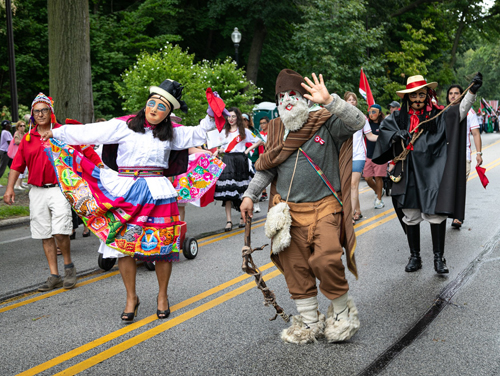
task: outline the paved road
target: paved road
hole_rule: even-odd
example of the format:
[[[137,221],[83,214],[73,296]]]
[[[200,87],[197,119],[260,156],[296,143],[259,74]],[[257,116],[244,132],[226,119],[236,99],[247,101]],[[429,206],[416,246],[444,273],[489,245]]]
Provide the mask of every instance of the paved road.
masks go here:
[[[362,183],[361,196],[364,219],[357,224],[359,281],[348,275],[351,291],[360,312],[361,329],[348,343],[328,344],[322,340],[316,345],[296,346],[282,343],[279,338],[281,331],[289,325],[280,319],[269,322],[273,309],[262,305],[262,294],[256,289],[253,280],[241,274],[242,230],[221,233],[225,221],[223,209],[218,205],[200,209],[191,206],[187,208],[188,232],[198,238],[201,250],[195,260],[183,259],[175,265],[169,289],[172,314],[168,321],[156,320],[156,277],[140,264],[137,283],[140,300],[139,316],[135,323],[125,326],[119,321],[124,305],[124,288],[116,267],[106,273],[97,268],[96,237],[82,238],[80,228],[76,240],[72,241],[72,254],[80,276],[77,288],[67,291],[61,289],[46,293],[37,293],[35,288],[47,278],[48,268],[39,241],[31,240],[28,226],[0,230],[0,359],[0,375],[71,375],[75,374],[90,375],[260,375],[279,374],[316,375],[320,374],[353,375],[500,375],[498,302],[500,297],[498,282],[500,275],[500,227],[497,221],[499,205],[496,194],[500,181],[500,135],[484,135],[484,158],[491,186],[483,190],[475,173],[470,176],[465,224],[460,231],[448,228],[445,253],[450,271],[449,276],[437,276],[433,269],[430,231],[427,225],[422,226],[423,270],[410,274],[403,272],[409,253],[405,238],[387,197],[385,209],[372,210],[373,193]],[[278,302],[290,314],[296,313],[283,278],[272,264],[265,251],[253,256],[277,296]],[[258,246],[267,243],[263,230],[265,212],[255,215],[252,244]],[[320,295],[320,310],[325,312],[329,302]],[[235,214],[232,222],[237,223],[239,217]]]

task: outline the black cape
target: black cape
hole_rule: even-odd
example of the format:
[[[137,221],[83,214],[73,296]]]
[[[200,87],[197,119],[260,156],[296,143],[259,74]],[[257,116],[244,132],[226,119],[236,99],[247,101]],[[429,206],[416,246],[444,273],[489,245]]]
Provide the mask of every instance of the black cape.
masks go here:
[[[459,105],[449,108],[436,119],[437,129],[436,133],[423,132],[414,144],[414,150],[409,153],[405,161],[396,163],[394,176],[399,176],[404,162],[404,169],[400,182],[393,184],[391,193],[400,208],[412,208],[419,209],[426,214],[446,215],[451,218],[464,218],[466,185],[466,118],[460,123]],[[400,111],[396,111],[382,121],[378,138],[372,160],[378,164],[386,163],[402,152],[402,146],[400,142],[392,143],[392,137],[399,129],[398,122]],[[437,114],[439,110],[432,110],[431,117]],[[408,124],[406,129],[409,130],[410,120],[408,116]],[[425,120],[421,116],[420,121]]]

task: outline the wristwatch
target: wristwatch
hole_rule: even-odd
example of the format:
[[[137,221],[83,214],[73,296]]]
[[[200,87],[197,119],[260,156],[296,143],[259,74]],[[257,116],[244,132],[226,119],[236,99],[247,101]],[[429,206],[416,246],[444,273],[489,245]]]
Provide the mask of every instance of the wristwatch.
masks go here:
[[[481,156],[484,154],[482,152],[477,152],[476,154]]]

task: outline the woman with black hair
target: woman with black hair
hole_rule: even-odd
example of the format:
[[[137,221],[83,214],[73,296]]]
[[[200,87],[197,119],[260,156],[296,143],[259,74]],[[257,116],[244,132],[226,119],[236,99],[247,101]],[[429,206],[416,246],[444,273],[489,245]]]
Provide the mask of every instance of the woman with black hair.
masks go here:
[[[152,86],[145,106],[136,114],[92,124],[66,126],[43,133],[43,140],[51,139],[51,153],[61,189],[89,229],[97,235],[101,241],[99,252],[106,258],[119,258],[118,264],[127,293],[126,307],[120,318],[125,322],[131,322],[137,314],[139,302],[136,292],[136,260],[155,261],[159,290],[157,301],[157,318],[166,319],[170,313],[167,290],[173,262],[179,260],[180,240],[180,222],[177,204],[177,192],[164,174],[170,163],[171,151],[182,150],[202,144],[206,141],[206,132],[216,127],[213,119],[207,115],[196,127],[173,127],[169,114],[176,108],[187,113],[187,104],[181,100],[183,87],[176,81],[166,80],[159,86]],[[119,172],[108,169],[100,169],[82,155],[70,148],[66,144],[117,144],[116,162]]]
[[[225,139],[222,145],[219,149],[219,153],[224,153],[223,160],[226,166],[217,182],[214,196],[215,200],[220,200],[225,208],[227,222],[224,230],[227,232],[232,230],[231,211],[232,207],[238,211],[242,201],[242,196],[246,190],[254,174],[248,155],[250,151],[263,144],[261,140],[248,129],[245,128],[241,111],[237,107],[228,108],[229,114],[224,125]],[[244,227],[244,222],[241,218],[239,227]],[[248,147],[244,144],[249,142],[253,144]]]
[[[466,135],[466,125],[464,121],[470,108],[475,99],[475,94],[482,84],[482,77],[479,72],[474,78],[472,87],[463,99],[459,106],[452,106],[443,111],[443,106],[438,106],[434,89],[437,85],[436,81],[428,84],[422,76],[412,76],[408,78],[406,89],[397,92],[398,96],[403,99],[401,109],[394,112],[381,123],[379,136],[374,150],[373,161],[379,164],[384,164],[400,155],[405,148],[409,151],[406,157],[398,161],[391,177],[393,183],[391,193],[396,202],[398,209],[402,209],[410,251],[410,256],[405,272],[415,272],[422,267],[420,252],[420,222],[427,220],[431,226],[435,271],[439,274],[449,273],[444,257],[444,251],[447,217],[462,217],[465,209]],[[420,137],[412,142],[412,135],[419,133]]]

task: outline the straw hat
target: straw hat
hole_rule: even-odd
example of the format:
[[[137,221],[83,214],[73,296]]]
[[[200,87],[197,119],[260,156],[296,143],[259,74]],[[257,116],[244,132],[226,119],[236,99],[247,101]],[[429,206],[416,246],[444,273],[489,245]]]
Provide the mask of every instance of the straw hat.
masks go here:
[[[439,84],[436,82],[427,83],[427,82],[423,77],[422,75],[416,75],[414,76],[410,76],[407,81],[406,89],[405,90],[397,91],[396,94],[401,98],[403,98],[405,94],[417,91],[418,90],[425,87],[428,87],[432,89],[436,88]]]

